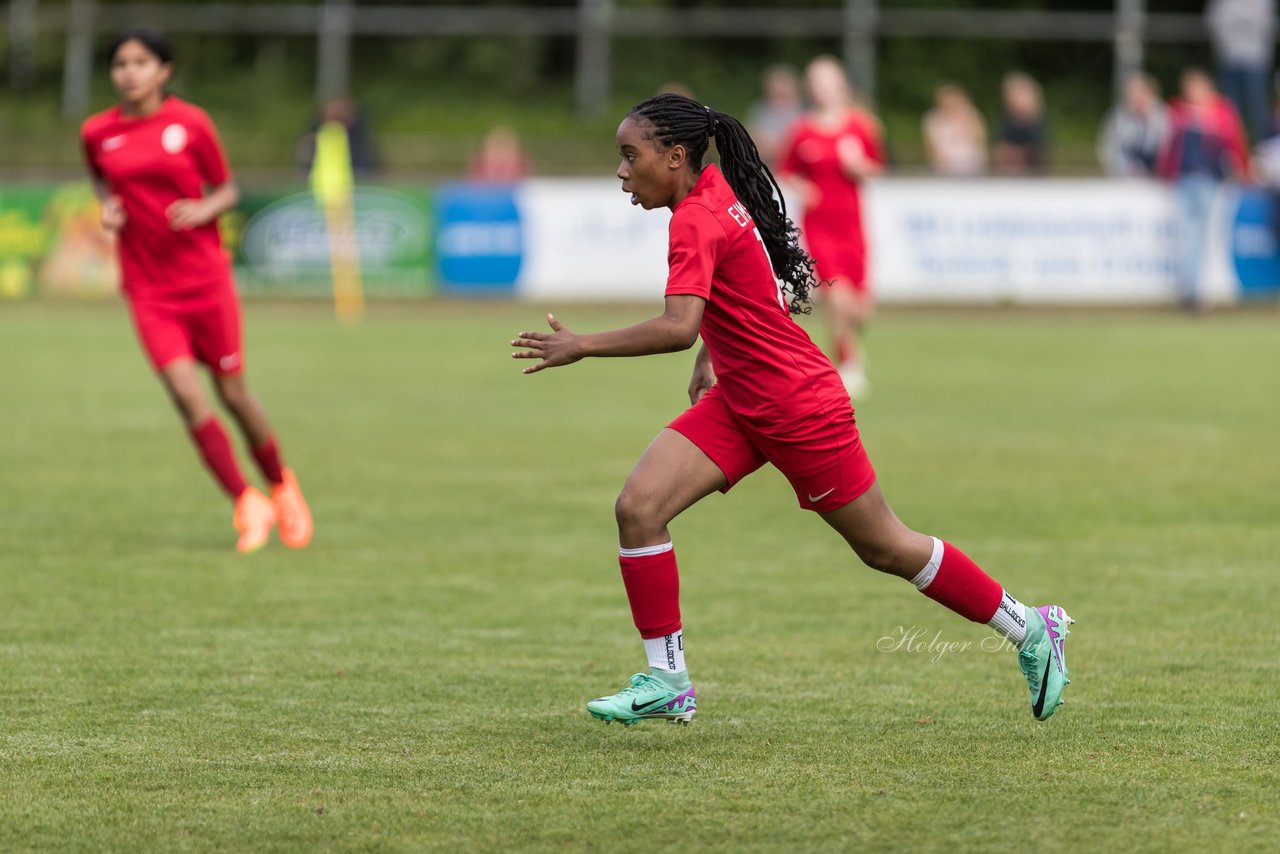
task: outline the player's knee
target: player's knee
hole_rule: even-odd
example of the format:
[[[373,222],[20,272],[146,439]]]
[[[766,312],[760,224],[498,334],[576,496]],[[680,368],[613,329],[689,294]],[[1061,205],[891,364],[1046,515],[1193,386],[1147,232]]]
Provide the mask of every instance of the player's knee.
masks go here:
[[[881,542],[855,545],[855,551],[861,561],[870,568],[883,572],[893,572],[895,567],[895,558],[894,551]]]
[[[230,409],[238,411],[247,404],[248,392],[241,377],[237,375],[231,376],[219,376],[214,383],[220,400]]]
[[[194,382],[174,381],[167,382],[167,390],[176,407],[186,423],[194,426],[204,421],[213,414],[212,409],[198,381]]]
[[[897,575],[901,575],[911,569],[909,554],[910,550],[904,542],[889,537],[871,542],[861,543],[854,546],[855,551],[861,561],[869,567],[878,571]],[[915,567],[913,571],[918,571],[921,567]]]
[[[642,536],[650,531],[664,527],[665,523],[660,517],[660,509],[658,501],[652,496],[627,484],[615,502],[615,516],[620,534]]]

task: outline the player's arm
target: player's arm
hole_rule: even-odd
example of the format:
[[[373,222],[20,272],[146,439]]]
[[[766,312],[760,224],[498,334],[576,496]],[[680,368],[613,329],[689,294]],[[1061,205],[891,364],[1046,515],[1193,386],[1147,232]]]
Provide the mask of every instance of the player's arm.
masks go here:
[[[803,208],[810,209],[816,206],[821,200],[821,190],[808,176],[803,163],[799,158],[797,152],[797,139],[794,132],[785,145],[775,170],[775,176],[781,185],[789,190],[788,196],[797,200]]]
[[[716,379],[709,352],[704,342],[696,357],[688,391],[691,403],[697,403],[700,398],[715,385]]]
[[[172,229],[176,231],[188,230],[210,223],[235,206],[239,199],[239,192],[231,172],[215,127],[205,114],[200,112],[189,128],[191,135],[190,152],[202,182],[209,189],[201,198],[177,200],[166,211]]]
[[[878,176],[884,173],[883,159],[878,152],[878,140],[870,134],[864,139],[854,134],[847,134],[837,139],[837,154],[841,170],[849,179],[856,180]]]
[[[105,181],[95,173],[91,173],[91,181],[94,192],[100,203],[101,213],[101,225],[107,232],[118,232],[125,224],[127,219],[121,199],[111,193],[110,189]]]
[[[94,137],[82,128],[81,135],[82,154],[89,173],[93,190],[100,203],[102,228],[109,232],[117,232],[126,225],[127,218],[121,198],[113,194],[96,160],[97,145]]]
[[[529,331],[521,332],[510,344],[521,349],[511,355],[517,359],[538,359],[537,364],[524,368],[523,373],[530,374],[547,368],[571,364],[587,357],[631,357],[688,350],[697,340],[705,302],[700,296],[678,294],[666,296],[665,309],[662,315],[626,328],[596,333],[577,335],[557,321],[553,315],[547,315],[551,333]]]
[[[166,211],[171,229],[178,231],[183,231],[198,227],[213,221],[236,205],[239,199],[239,190],[233,179],[229,178],[199,199],[180,199],[169,206]]]

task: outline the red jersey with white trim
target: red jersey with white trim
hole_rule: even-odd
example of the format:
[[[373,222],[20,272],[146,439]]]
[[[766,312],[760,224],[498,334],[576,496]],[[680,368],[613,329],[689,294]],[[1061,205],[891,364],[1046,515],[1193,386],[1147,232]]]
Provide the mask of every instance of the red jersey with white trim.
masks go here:
[[[792,318],[753,219],[715,164],[706,166],[691,192],[674,207],[669,229],[669,274],[666,295],[697,295],[706,301],[700,333],[711,357],[719,388],[732,411],[765,434],[781,434],[808,414],[849,406],[849,396],[830,361]]]
[[[81,127],[81,140],[88,167],[122,202],[128,220],[119,234],[118,253],[123,286],[130,298],[185,301],[207,297],[209,289],[229,283],[230,265],[221,243],[216,221],[183,232],[171,229],[166,211],[177,200],[202,198],[205,186],[216,187],[228,181],[231,174],[214,126],[203,110],[174,96],[167,96],[158,111],[146,117],[126,117],[118,106],[89,117]]]

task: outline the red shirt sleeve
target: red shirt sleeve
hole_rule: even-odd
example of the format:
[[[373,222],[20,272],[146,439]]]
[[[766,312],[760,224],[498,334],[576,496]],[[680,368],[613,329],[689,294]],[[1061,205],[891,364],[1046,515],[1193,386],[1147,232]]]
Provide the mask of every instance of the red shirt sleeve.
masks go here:
[[[192,128],[191,153],[201,179],[211,187],[217,187],[227,182],[230,177],[230,170],[215,127],[206,114],[200,113]]]
[[[865,148],[868,158],[877,164],[882,166],[886,165],[881,129],[878,122],[873,118],[869,117],[862,128]]]
[[[709,210],[696,203],[680,208],[673,214],[669,227],[668,280],[665,295],[694,295],[709,300],[714,271],[728,242],[724,229]]]
[[[795,123],[785,142],[782,153],[778,160],[778,171],[780,176],[797,175],[802,173],[803,165],[797,154],[799,138],[801,134],[801,123]]]
[[[103,175],[97,163],[96,158],[97,147],[94,141],[93,136],[86,124],[81,129],[81,142],[82,152],[86,166],[95,178],[102,179]]]

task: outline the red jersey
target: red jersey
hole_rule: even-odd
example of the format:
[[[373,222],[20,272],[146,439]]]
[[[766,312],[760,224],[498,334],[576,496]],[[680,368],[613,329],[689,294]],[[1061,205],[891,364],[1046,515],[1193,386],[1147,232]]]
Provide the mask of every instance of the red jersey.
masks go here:
[[[849,396],[832,364],[792,318],[753,219],[715,165],[706,166],[691,192],[674,207],[669,229],[669,274],[666,295],[695,295],[707,301],[699,331],[712,359],[719,389],[732,411],[764,434],[782,435],[807,414],[849,407]]]
[[[208,291],[230,281],[230,265],[221,243],[216,221],[185,231],[172,230],[165,210],[177,200],[202,198],[205,186],[217,187],[230,179],[230,172],[214,126],[203,110],[174,96],[167,96],[158,111],[146,117],[125,117],[118,106],[89,117],[81,127],[81,140],[88,167],[122,202],[128,220],[119,234],[118,254],[123,286],[130,298],[181,301],[207,296]]]
[[[865,278],[865,245],[861,212],[860,183],[843,172],[838,151],[841,145],[856,145],[862,148],[867,158],[882,165],[884,158],[879,129],[873,116],[852,109],[843,123],[834,129],[827,129],[806,118],[797,123],[785,148],[779,169],[782,175],[795,175],[816,185],[817,196],[804,211],[802,228],[806,244],[816,263],[819,277],[825,279],[849,279],[861,285]]]
[[[1217,95],[1212,104],[1199,111],[1182,99],[1174,99],[1168,105],[1168,127],[1157,159],[1156,174],[1166,179],[1177,179],[1187,168],[1204,170],[1215,178],[1247,176],[1248,172],[1249,155],[1246,135],[1238,114],[1229,99]],[[1192,164],[1184,163],[1184,151],[1188,138],[1196,135],[1200,162]]]

